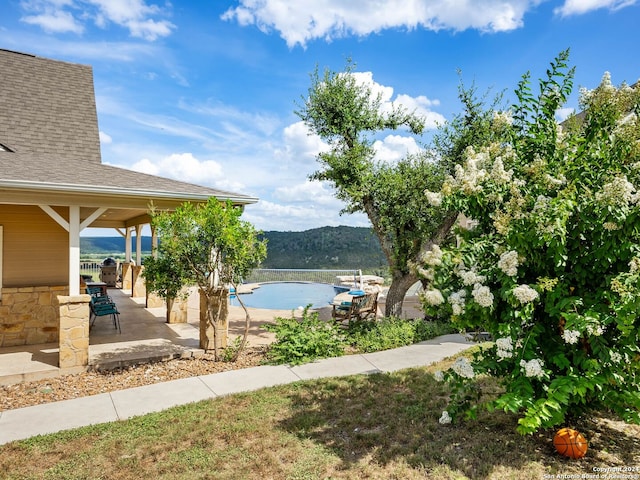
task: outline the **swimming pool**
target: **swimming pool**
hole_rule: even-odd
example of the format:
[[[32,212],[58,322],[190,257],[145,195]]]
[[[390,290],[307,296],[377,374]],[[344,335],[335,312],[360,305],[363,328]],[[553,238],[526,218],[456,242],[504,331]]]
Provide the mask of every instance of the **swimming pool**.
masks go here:
[[[315,308],[321,308],[329,305],[338,293],[349,290],[349,288],[320,283],[294,282],[274,282],[260,284],[260,287],[254,290],[249,294],[241,294],[243,303],[248,307],[256,308],[289,310],[303,308],[310,304]],[[239,306],[239,301],[235,298],[230,298],[231,305]]]

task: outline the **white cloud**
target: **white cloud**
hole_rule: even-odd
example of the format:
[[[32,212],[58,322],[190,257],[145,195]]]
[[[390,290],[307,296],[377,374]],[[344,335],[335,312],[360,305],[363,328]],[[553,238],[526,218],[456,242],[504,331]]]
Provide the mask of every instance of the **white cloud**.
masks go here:
[[[557,110],[555,116],[558,121],[561,122],[565,120],[573,113],[575,113],[575,109],[573,108],[567,107],[565,108],[561,108]]]
[[[311,133],[304,122],[300,121],[285,127],[283,134],[283,138],[284,148],[280,151],[278,156],[290,162],[296,163],[315,164],[316,158],[320,152],[326,151],[330,148],[318,135]]]
[[[106,28],[112,23],[129,30],[131,36],[151,41],[170,35],[175,27],[169,20],[152,18],[165,15],[164,10],[155,5],[149,5],[143,0],[26,0],[20,3],[25,15],[21,18],[24,22],[40,26],[45,31],[57,33],[73,33],[80,34],[84,32],[84,23],[91,21],[100,28]]]
[[[336,226],[343,225],[369,227],[370,223],[364,214],[356,214],[340,216],[336,208],[329,209],[317,204],[311,203],[300,205],[296,204],[292,205],[281,204],[261,199],[257,204],[247,206],[241,218],[252,223],[259,229],[266,231],[272,230],[277,231],[299,231],[316,228],[320,225],[327,226]]]
[[[381,103],[381,110],[384,112],[389,112],[395,107],[403,107],[409,112],[414,112],[425,120],[425,129],[433,129],[446,121],[444,116],[432,110],[431,107],[440,105],[439,100],[432,100],[423,95],[412,97],[406,94],[399,94],[393,99],[394,91],[393,87],[382,85],[374,81],[372,72],[353,72],[352,74],[358,84],[368,88],[374,96],[380,96]]]
[[[555,9],[554,12],[562,16],[567,16],[584,14],[594,10],[606,8],[614,11],[637,4],[637,0],[565,0],[565,2],[562,6]]]
[[[420,28],[437,31],[443,29],[458,31],[473,29],[489,32],[509,31],[521,27],[525,13],[543,0],[399,0],[391,1],[351,0],[347,3],[343,0],[300,0],[293,2],[289,0],[240,0],[240,5],[229,9],[221,16],[225,20],[235,20],[242,26],[255,25],[265,33],[275,29],[291,48],[297,45],[305,46],[308,41],[322,38],[328,41],[349,35],[364,36],[388,29],[401,28],[409,30]]]
[[[310,204],[316,203],[317,205],[330,206],[335,209],[340,209],[341,202],[335,198],[335,193],[331,187],[325,182],[307,180],[297,185],[289,186],[283,186],[276,188],[273,197],[276,200],[289,203]]]
[[[102,131],[99,132],[99,137],[101,144],[111,144],[112,142],[113,141],[111,136],[106,133]]]
[[[175,153],[159,159],[153,160],[146,158],[138,161],[129,167],[131,170],[201,185],[217,187],[228,184],[223,175],[223,169],[220,163],[213,160],[201,160],[196,158],[190,153]]]
[[[415,154],[423,150],[416,142],[414,138],[410,137],[405,137],[397,135],[389,135],[382,140],[375,141],[373,146],[376,152],[375,158],[380,161],[391,163],[397,162],[409,154]]]
[[[25,15],[21,20],[26,23],[33,25],[37,25],[45,31],[51,33],[68,33],[66,32],[80,34],[84,31],[84,27],[76,21],[74,17],[69,12],[57,10],[57,11],[47,9],[41,13],[33,15]]]

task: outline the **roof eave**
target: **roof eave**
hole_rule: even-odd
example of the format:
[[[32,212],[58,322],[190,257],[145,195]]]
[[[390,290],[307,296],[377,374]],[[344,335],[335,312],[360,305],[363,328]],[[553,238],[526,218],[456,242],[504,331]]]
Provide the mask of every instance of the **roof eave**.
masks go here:
[[[224,192],[216,194],[173,192],[131,189],[108,186],[79,185],[75,184],[55,184],[40,182],[0,179],[0,188],[46,192],[51,193],[55,192],[60,193],[93,195],[107,197],[113,196],[135,198],[143,198],[148,199],[151,197],[165,200],[182,201],[196,201],[200,202],[205,201],[212,197],[218,198],[220,200],[229,200],[236,205],[245,205],[257,203],[258,198],[249,196],[232,194],[228,195]]]

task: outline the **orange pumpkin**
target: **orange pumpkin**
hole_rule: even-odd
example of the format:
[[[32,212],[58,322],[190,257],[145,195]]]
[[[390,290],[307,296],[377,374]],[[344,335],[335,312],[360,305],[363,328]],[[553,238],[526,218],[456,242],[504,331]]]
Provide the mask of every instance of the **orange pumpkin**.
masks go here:
[[[555,434],[553,442],[556,449],[561,455],[574,459],[583,458],[587,451],[588,443],[584,436],[576,430],[568,428],[562,428]]]

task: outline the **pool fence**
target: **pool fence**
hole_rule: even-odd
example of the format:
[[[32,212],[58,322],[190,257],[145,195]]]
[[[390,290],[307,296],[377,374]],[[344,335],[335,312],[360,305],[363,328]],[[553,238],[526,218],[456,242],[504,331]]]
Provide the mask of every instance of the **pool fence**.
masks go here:
[[[333,285],[337,285],[347,282],[351,283],[353,280],[353,286],[361,287],[362,271],[357,269],[345,270],[299,269],[254,269],[242,283],[292,282],[303,282],[324,283]]]

